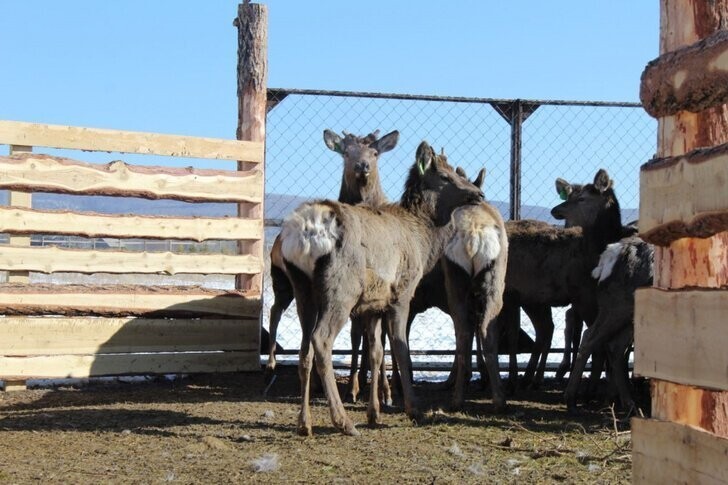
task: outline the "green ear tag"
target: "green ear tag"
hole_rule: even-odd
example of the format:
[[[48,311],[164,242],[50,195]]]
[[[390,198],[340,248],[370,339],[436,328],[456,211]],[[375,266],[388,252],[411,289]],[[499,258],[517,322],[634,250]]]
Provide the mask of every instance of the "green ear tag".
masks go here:
[[[562,188],[560,192],[559,193],[560,199],[565,201],[568,199],[568,195],[565,189]]]
[[[418,161],[417,164],[417,165],[420,175],[424,175],[425,171],[424,164],[422,161]]]

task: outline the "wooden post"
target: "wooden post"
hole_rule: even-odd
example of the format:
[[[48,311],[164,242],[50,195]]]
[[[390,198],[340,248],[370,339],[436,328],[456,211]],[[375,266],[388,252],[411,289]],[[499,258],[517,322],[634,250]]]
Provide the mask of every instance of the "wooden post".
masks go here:
[[[30,208],[32,204],[32,194],[28,192],[9,191],[9,206]],[[11,283],[24,283],[26,284],[30,282],[28,271],[9,271],[7,281]],[[30,247],[30,236],[23,235],[21,236],[11,236],[8,243],[13,246],[21,246]],[[9,155],[32,152],[32,147],[28,146],[14,145],[10,145]]]
[[[233,24],[238,28],[238,85],[237,89],[238,101],[238,125],[236,135],[237,139],[265,143],[265,133],[267,90],[267,9],[265,5],[249,3],[247,0],[238,6],[238,14]],[[249,289],[262,292],[262,273],[252,277],[240,274],[236,280],[236,288],[241,289]],[[263,218],[264,203],[255,204],[245,203],[238,206],[238,217]],[[239,248],[241,252],[254,255],[263,261],[263,239],[254,242],[240,241]],[[256,169],[264,173],[264,164],[250,164],[242,161],[238,163],[238,170]]]
[[[646,240],[655,243],[654,289],[638,290],[635,312],[635,373],[652,378],[652,420],[633,419],[633,478],[636,483],[655,483],[664,479],[692,483],[728,480],[728,385],[725,369],[720,369],[707,388],[697,386],[706,373],[692,366],[713,357],[724,358],[725,346],[716,345],[709,349],[699,342],[711,344],[728,331],[722,310],[728,301],[728,208],[718,196],[707,209],[697,202],[702,190],[717,194],[726,187],[717,181],[712,188],[703,185],[695,174],[705,160],[696,149],[716,146],[728,143],[728,107],[720,97],[708,104],[700,102],[700,93],[694,91],[678,106],[668,97],[658,101],[658,158],[665,162],[646,164],[641,171],[640,229]],[[678,49],[693,45],[728,26],[728,0],[661,0],[660,37],[660,60],[674,65],[675,78],[685,76],[687,67],[692,64],[691,75],[712,69],[711,64],[691,54],[683,56],[671,54]],[[725,180],[728,170],[725,163],[715,162],[700,173],[712,180]],[[686,196],[679,201],[658,195],[671,182]],[[669,345],[659,345],[660,336],[684,334]],[[707,214],[713,218],[708,229],[692,222]],[[675,312],[664,312],[666,301],[674,302]],[[643,90],[650,88],[643,74]],[[694,220],[687,223],[683,214]],[[697,239],[696,233],[709,238]],[[708,447],[717,452],[712,456]],[[659,211],[664,217],[654,217]]]

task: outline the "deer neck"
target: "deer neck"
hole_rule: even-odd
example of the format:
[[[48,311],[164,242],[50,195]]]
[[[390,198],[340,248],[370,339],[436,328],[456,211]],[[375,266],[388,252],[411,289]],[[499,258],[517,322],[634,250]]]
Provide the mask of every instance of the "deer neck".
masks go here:
[[[593,226],[583,228],[583,232],[588,254],[594,259],[598,259],[602,252],[606,249],[607,245],[615,242],[621,239],[622,235],[622,231],[621,212],[618,204],[614,198],[613,204],[611,204],[599,213]]]
[[[344,172],[342,179],[338,201],[344,203],[354,205],[362,203],[371,206],[377,206],[387,203],[388,201],[382,190],[380,181],[377,174],[372,173],[366,185],[361,185],[354,177],[348,178]]]

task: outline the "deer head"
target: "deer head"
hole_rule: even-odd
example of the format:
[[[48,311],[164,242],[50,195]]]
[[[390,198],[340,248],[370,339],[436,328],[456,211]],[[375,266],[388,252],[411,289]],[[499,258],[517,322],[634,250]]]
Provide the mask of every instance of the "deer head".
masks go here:
[[[396,146],[399,136],[399,132],[395,130],[381,138],[377,139],[379,130],[362,137],[343,132],[343,138],[327,128],[323,134],[325,144],[331,150],[341,155],[344,161],[344,173],[348,182],[366,185],[371,175],[378,176],[378,159],[381,154],[391,150]]]
[[[599,216],[608,210],[614,210],[615,206],[617,214],[619,213],[618,203],[613,190],[613,183],[606,170],[600,169],[596,174],[592,183],[583,185],[577,184],[571,184],[560,178],[556,180],[556,191],[564,201],[552,209],[551,213],[554,218],[566,221],[567,226],[593,227]]]
[[[446,224],[449,220],[452,213],[457,207],[478,203],[483,200],[483,194],[479,188],[456,172],[448,163],[443,155],[437,155],[434,150],[427,142],[423,141],[419,146],[416,153],[416,161],[410,171],[402,199],[402,206],[423,210],[429,213],[438,226]]]

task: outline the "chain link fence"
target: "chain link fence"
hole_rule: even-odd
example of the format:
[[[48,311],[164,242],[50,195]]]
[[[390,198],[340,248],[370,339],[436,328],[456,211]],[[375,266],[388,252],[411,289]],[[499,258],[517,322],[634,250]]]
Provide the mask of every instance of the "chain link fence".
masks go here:
[[[269,248],[279,230],[280,220],[304,201],[314,198],[337,198],[341,180],[342,158],[325,147],[322,136],[324,128],[363,135],[379,129],[381,135],[396,129],[401,133],[398,147],[379,158],[379,171],[385,193],[391,201],[399,200],[408,168],[413,163],[416,146],[424,139],[437,149],[443,146],[451,164],[463,167],[471,176],[484,166],[487,172],[484,189],[487,199],[498,208],[506,219],[531,218],[557,223],[550,216],[550,208],[560,202],[553,183],[557,177],[580,183],[591,181],[598,168],[605,168],[614,180],[625,222],[637,219],[639,179],[639,166],[654,155],[656,140],[656,123],[635,103],[574,102],[441,97],[300,90],[269,89],[266,146],[266,243]],[[427,368],[452,358],[441,354],[454,351],[454,332],[449,317],[434,308],[417,317],[412,328],[411,345],[415,360]],[[278,332],[278,342],[285,350],[282,354],[296,354],[300,343],[300,330],[294,304],[283,315]],[[563,348],[563,309],[554,309],[555,332],[552,348]],[[346,328],[335,342],[336,354],[348,354],[350,350],[349,334]],[[266,278],[265,301],[268,308],[273,300],[270,279]],[[522,327],[533,336],[528,318],[522,314]],[[264,313],[264,327],[269,328],[267,307]]]

